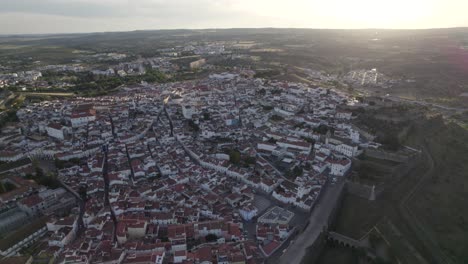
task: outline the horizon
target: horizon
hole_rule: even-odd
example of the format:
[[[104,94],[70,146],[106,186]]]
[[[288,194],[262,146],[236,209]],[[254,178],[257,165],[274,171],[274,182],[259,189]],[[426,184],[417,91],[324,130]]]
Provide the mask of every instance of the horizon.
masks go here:
[[[188,29],[198,29],[257,28],[345,29],[427,29],[468,27],[468,18],[463,10],[468,10],[468,2],[460,0],[416,0],[410,1],[400,0],[388,1],[358,0],[354,1],[334,0],[323,2],[312,0],[293,0],[286,2],[262,0],[143,0],[136,1],[118,0],[104,0],[96,2],[89,0],[22,0],[14,1],[0,0],[2,7],[0,11],[0,35],[57,34],[108,32],[125,32],[139,30]]]
[[[340,31],[366,31],[370,30],[391,31],[419,31],[442,30],[468,29],[468,26],[457,26],[453,27],[442,27],[420,28],[313,28],[291,27],[236,27],[228,28],[230,27],[222,28],[171,28],[149,29],[143,29],[106,31],[94,31],[72,32],[60,32],[52,33],[54,32],[34,33],[0,33],[0,37],[17,36],[50,36],[90,34],[97,34],[120,33],[142,32],[161,31],[198,31],[221,30],[266,30],[270,29],[289,30],[317,30]]]

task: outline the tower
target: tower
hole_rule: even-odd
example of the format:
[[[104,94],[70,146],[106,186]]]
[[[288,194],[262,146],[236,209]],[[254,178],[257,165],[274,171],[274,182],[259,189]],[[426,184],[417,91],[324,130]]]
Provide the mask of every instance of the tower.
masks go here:
[[[375,196],[375,185],[373,185],[371,189],[371,192],[369,198],[370,201],[375,201],[376,197]]]

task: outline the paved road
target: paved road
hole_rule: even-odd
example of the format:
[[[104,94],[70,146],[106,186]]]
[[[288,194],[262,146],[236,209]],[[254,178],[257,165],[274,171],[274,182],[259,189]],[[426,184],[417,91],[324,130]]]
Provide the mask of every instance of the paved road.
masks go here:
[[[286,252],[276,261],[272,259],[271,263],[292,264],[300,263],[307,252],[307,248],[318,238],[323,229],[327,224],[329,217],[332,212],[335,205],[338,201],[339,196],[345,184],[345,182],[343,178],[334,185],[329,185],[324,191],[323,195],[314,209],[309,219],[310,222],[305,231],[296,236],[292,244],[290,244]]]

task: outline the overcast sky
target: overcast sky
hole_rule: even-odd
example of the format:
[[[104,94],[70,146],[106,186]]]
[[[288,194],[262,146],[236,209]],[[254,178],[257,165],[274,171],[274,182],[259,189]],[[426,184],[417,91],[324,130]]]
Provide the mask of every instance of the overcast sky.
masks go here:
[[[0,0],[0,34],[37,33],[97,32],[106,31],[126,31],[142,29],[210,28],[269,27],[334,28],[424,28],[468,26],[468,0],[300,0]]]

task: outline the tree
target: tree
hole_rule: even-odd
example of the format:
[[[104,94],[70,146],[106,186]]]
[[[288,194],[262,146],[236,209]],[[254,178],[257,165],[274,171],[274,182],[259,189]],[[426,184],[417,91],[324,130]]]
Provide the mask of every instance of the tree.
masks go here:
[[[278,115],[275,114],[273,115],[269,118],[273,121],[282,121],[284,118]]]
[[[303,137],[302,139],[309,143],[314,144],[315,144],[315,140],[312,138],[307,137]]]
[[[54,160],[55,166],[57,169],[61,169],[65,168],[65,163],[67,162],[57,159],[57,158]]]
[[[196,124],[195,123],[193,120],[189,120],[189,126],[194,130],[192,131],[198,132],[200,129],[198,125]]]
[[[85,201],[87,200],[87,186],[85,185],[80,185],[78,192],[82,200]]]
[[[209,242],[215,242],[218,238],[216,235],[212,234],[208,234],[205,238],[206,241]]]
[[[5,112],[3,113],[7,113],[3,115],[1,119],[0,117],[0,129],[4,127],[7,123],[13,122],[17,122],[19,121],[16,115],[16,110],[12,109]]]
[[[313,129],[314,131],[314,132],[324,135],[328,132],[329,128],[328,126],[322,124],[318,127]]]
[[[401,144],[400,143],[398,138],[396,135],[387,133],[387,135],[386,133],[380,141],[384,146],[384,147],[390,150],[391,150],[395,151],[399,149]]]
[[[302,176],[303,172],[303,170],[301,166],[295,166],[292,172],[293,176],[298,177]]]
[[[35,171],[35,175],[36,173],[35,177],[37,178],[41,178],[45,176],[44,173],[44,171],[38,166],[36,166]]]
[[[262,106],[263,110],[267,111],[271,111],[273,108],[273,106],[268,105],[264,105]]]
[[[5,193],[13,190],[16,189],[16,186],[13,184],[9,182],[0,182],[0,193]]]
[[[271,90],[271,93],[275,95],[279,95],[283,92],[282,91],[281,89],[273,89],[275,90]]]
[[[248,156],[243,159],[246,164],[251,164],[251,165],[256,163],[256,158],[254,157],[250,157]]]
[[[231,150],[229,153],[230,162],[234,164],[239,164],[241,159],[241,155],[239,151],[235,150]]]

